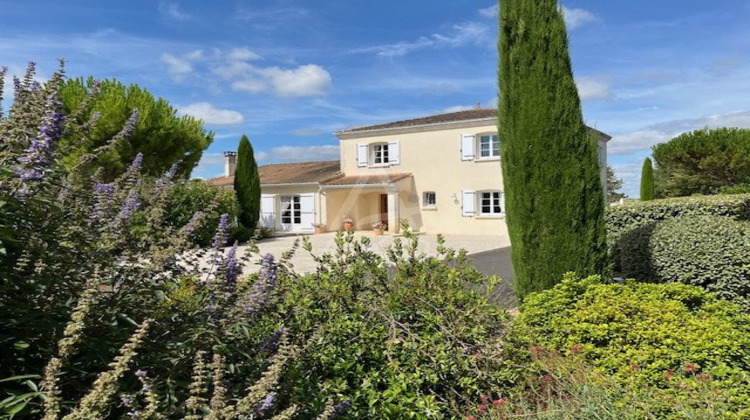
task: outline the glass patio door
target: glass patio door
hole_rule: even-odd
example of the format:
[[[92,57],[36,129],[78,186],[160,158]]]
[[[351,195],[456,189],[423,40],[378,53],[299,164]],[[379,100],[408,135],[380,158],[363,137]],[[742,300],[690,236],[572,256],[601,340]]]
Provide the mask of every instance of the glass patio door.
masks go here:
[[[280,196],[281,230],[286,231],[292,231],[301,230],[302,220],[302,215],[300,197],[299,195]]]

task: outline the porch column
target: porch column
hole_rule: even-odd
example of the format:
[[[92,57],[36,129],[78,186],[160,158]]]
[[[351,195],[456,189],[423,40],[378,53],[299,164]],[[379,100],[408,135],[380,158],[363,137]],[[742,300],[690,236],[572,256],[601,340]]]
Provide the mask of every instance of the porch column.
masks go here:
[[[390,233],[398,233],[400,228],[399,207],[399,196],[397,191],[389,191],[387,196],[388,220],[388,228]]]

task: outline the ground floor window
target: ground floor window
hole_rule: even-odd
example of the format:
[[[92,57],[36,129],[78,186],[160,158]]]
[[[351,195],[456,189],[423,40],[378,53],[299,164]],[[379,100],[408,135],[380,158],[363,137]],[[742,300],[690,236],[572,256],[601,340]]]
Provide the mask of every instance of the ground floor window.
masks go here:
[[[301,207],[300,196],[295,195],[293,196],[280,196],[281,222],[283,224],[301,224]]]
[[[503,213],[503,210],[501,204],[501,199],[502,193],[498,191],[484,191],[479,193],[480,203],[480,214],[485,215],[499,215]]]
[[[429,191],[423,193],[423,207],[427,208],[436,207],[436,193],[434,192]]]

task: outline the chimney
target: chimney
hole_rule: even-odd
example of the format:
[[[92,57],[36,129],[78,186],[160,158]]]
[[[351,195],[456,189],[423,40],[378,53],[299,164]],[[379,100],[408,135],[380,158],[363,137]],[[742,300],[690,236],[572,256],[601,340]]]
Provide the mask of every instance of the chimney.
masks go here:
[[[224,162],[225,172],[225,176],[229,177],[234,175],[236,167],[236,162],[237,152],[227,151],[223,153],[225,158]]]
[[[481,103],[478,101],[477,100],[475,107],[475,109],[481,109]]]

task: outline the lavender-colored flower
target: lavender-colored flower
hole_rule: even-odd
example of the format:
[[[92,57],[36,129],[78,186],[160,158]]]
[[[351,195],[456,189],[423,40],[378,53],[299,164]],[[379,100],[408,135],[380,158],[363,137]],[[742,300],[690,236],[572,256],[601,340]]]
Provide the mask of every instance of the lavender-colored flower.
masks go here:
[[[114,185],[103,183],[97,183],[94,188],[96,195],[96,200],[90,216],[90,224],[96,224],[102,221],[107,215],[111,207],[114,190]]]
[[[258,409],[258,412],[261,414],[267,411],[272,408],[276,400],[276,395],[273,393],[269,393],[264,399],[262,403]]]
[[[125,139],[131,136],[135,130],[139,119],[139,108],[134,108],[130,116],[121,129],[114,137],[112,140],[115,141]]]
[[[139,152],[135,157],[130,166],[128,170],[128,171],[132,171],[134,173],[140,173],[140,172],[142,168],[143,160],[143,154]]]
[[[228,234],[229,222],[228,224],[229,215],[225,213],[221,215],[217,229],[213,239],[212,245],[214,249],[218,249],[222,247],[227,243],[228,239]]]
[[[245,307],[249,313],[256,313],[266,305],[276,284],[277,276],[277,267],[272,254],[266,254],[262,258],[260,274],[252,289],[246,297]]]
[[[205,213],[201,211],[196,211],[192,216],[188,223],[181,228],[180,233],[187,236],[192,234],[200,225],[205,215]]]
[[[236,257],[237,247],[236,243],[230,248],[224,261],[224,271],[226,283],[225,290],[229,292],[233,291],[236,285],[237,279],[241,271],[241,267]]]
[[[131,191],[123,204],[117,219],[117,222],[122,223],[126,223],[130,220],[134,213],[140,209],[141,203],[141,199],[140,194],[134,191]]]
[[[128,395],[124,395],[121,397],[121,401],[123,405],[127,406],[131,404],[132,400],[130,396]]]
[[[135,376],[138,378],[142,378],[146,377],[148,372],[144,370],[139,369],[135,372]]]
[[[175,162],[170,168],[168,172],[168,179],[173,181],[176,177],[181,162]]]
[[[20,177],[22,181],[39,181],[43,179],[44,169],[48,167],[53,161],[53,152],[56,145],[62,135],[64,115],[58,111],[59,104],[55,94],[50,94],[47,98],[44,109],[44,114],[40,123],[37,136],[30,143],[29,148],[24,151],[24,155],[18,158],[19,165],[13,169]]]
[[[143,385],[142,390],[142,391],[147,392],[151,390],[151,386],[149,385]]]

